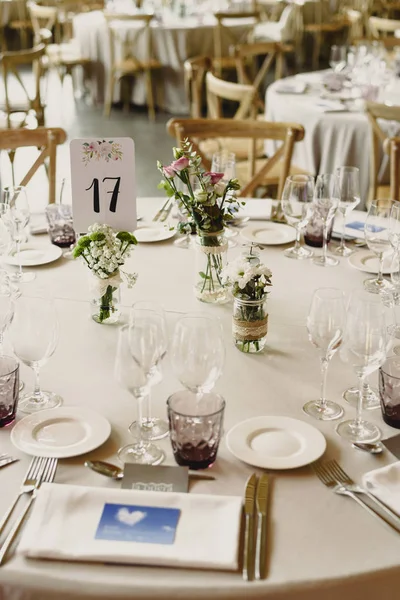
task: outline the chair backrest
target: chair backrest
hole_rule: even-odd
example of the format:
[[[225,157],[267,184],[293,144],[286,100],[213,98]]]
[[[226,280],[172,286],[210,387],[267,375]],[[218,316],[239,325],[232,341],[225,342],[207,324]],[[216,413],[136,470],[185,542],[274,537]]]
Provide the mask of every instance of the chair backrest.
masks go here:
[[[386,153],[390,155],[390,199],[398,201],[400,200],[400,137],[393,137],[391,138],[387,138],[384,143],[384,149]]]
[[[364,29],[363,25],[364,21],[363,15],[360,11],[349,8],[346,8],[343,12],[344,16],[345,16],[349,26],[348,37],[348,43],[353,44],[356,40],[363,39]]]
[[[58,22],[58,9],[54,6],[47,6],[39,5],[31,0],[27,2],[27,6],[31,20],[34,34],[35,43],[39,43],[43,41],[49,41],[49,36],[51,40],[53,30],[57,29],[59,25]],[[59,38],[59,31],[58,31],[54,38]]]
[[[184,81],[186,94],[190,107],[190,114],[192,118],[199,118],[202,116],[204,83],[206,74],[211,68],[212,62],[212,58],[205,56],[199,56],[185,60],[184,65]]]
[[[140,67],[141,63],[149,60],[152,55],[151,36],[150,25],[153,18],[153,14],[118,14],[105,12],[104,15],[106,20],[109,35],[111,64],[115,65],[116,49],[118,43],[122,48],[122,60],[129,58]],[[137,44],[140,38],[144,39],[144,56],[140,61],[135,55]],[[119,30],[118,25],[129,22],[135,24],[128,37],[125,30]]]
[[[209,170],[211,166],[209,159],[202,153],[198,144],[203,140],[219,138],[236,138],[249,140],[249,169],[251,180],[240,190],[240,196],[244,197],[253,195],[256,189],[263,181],[274,165],[279,164],[280,168],[278,194],[280,199],[286,178],[289,174],[293,151],[294,143],[303,139],[304,135],[304,128],[300,125],[293,123],[283,123],[247,120],[215,119],[171,119],[167,124],[167,129],[180,145],[186,138],[192,143],[194,148],[201,157],[204,168]],[[255,144],[257,140],[266,140],[268,139],[282,142],[278,150],[264,162],[260,169],[256,172],[255,153]]]
[[[385,140],[389,136],[395,136],[400,130],[400,106],[392,106],[371,102],[366,102],[365,109],[371,127],[372,141],[370,151],[370,179],[369,202],[377,197],[378,181],[378,176],[382,146]],[[379,120],[386,121],[387,129]]]
[[[44,109],[41,98],[41,90],[42,62],[45,51],[45,45],[41,44],[31,49],[12,52],[8,51],[0,54],[0,67],[3,75],[5,94],[5,103],[7,122],[7,127],[11,127],[11,114],[14,112],[23,112],[27,114],[30,110],[34,111],[39,125],[44,125]],[[30,65],[34,78],[34,93],[30,94],[21,77],[19,69],[23,65]],[[18,84],[21,94],[25,95],[26,106],[26,110],[21,110],[21,105],[20,98],[14,105],[10,95],[10,78],[14,78]],[[26,121],[22,121],[20,125],[24,126]]]
[[[218,73],[221,73],[221,67],[219,66],[224,55],[224,43],[233,48],[239,43],[245,42],[252,39],[252,34],[255,26],[260,19],[260,14],[258,11],[236,12],[218,12],[214,13],[216,24],[213,31],[214,39],[214,57],[218,69]],[[238,35],[238,26],[242,21],[243,30]]]
[[[19,148],[24,147],[35,147],[40,149],[40,154],[18,185],[26,186],[40,166],[44,164],[45,159],[48,158],[49,203],[54,203],[56,198],[56,146],[65,142],[67,138],[66,133],[62,128],[49,128],[39,127],[35,129],[12,129],[0,130],[0,150],[15,151]]]
[[[217,119],[221,118],[222,114],[221,107],[221,101],[226,100],[240,104],[233,118],[234,119],[244,119],[255,116],[256,109],[255,104],[256,90],[255,86],[230,82],[225,81],[208,72],[206,75],[206,86],[208,114],[210,118]]]
[[[368,21],[369,30],[372,37],[377,39],[386,37],[389,34],[394,34],[396,30],[400,29],[400,20],[396,20],[377,17],[370,17]]]

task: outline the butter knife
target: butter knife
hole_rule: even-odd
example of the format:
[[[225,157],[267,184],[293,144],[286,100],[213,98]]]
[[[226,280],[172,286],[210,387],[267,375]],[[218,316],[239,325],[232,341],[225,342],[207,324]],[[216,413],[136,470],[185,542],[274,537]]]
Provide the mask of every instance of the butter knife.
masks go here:
[[[243,577],[246,581],[252,581],[254,578],[254,562],[255,558],[254,537],[255,496],[257,481],[257,477],[255,473],[253,473],[248,480],[246,485],[245,492],[244,506],[245,522],[244,544],[243,553],[243,569],[242,573]]]
[[[257,580],[266,578],[267,572],[266,560],[267,532],[267,519],[268,497],[268,475],[262,475],[259,480],[257,488],[256,497],[257,521],[256,551],[255,566],[255,577]]]

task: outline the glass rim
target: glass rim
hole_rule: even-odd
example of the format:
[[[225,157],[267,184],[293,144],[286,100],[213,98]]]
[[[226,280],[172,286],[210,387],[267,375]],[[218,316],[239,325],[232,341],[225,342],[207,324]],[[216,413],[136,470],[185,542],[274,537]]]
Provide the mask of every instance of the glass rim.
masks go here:
[[[0,355],[0,363],[1,365],[1,360],[5,358],[14,361],[15,365],[15,367],[8,371],[3,374],[0,374],[0,381],[2,377],[7,377],[13,374],[18,370],[20,365],[19,364],[18,360],[16,358],[9,355]]]
[[[379,371],[380,371],[389,377],[400,380],[400,368],[399,371],[399,375],[393,375],[387,372],[384,367],[386,364],[390,362],[391,363],[394,359],[398,359],[400,364],[400,356],[392,356],[387,358],[386,358],[385,362],[379,367]]]
[[[182,417],[202,418],[214,416],[219,414],[224,411],[226,406],[226,402],[224,398],[219,394],[211,392],[206,393],[211,393],[217,398],[221,401],[221,406],[218,410],[208,413],[200,415],[193,415],[184,413],[180,411],[174,409],[171,405],[171,401],[174,396],[184,391],[189,392],[189,390],[179,390],[181,391],[175,392],[168,397],[167,402],[167,406],[168,410]]]

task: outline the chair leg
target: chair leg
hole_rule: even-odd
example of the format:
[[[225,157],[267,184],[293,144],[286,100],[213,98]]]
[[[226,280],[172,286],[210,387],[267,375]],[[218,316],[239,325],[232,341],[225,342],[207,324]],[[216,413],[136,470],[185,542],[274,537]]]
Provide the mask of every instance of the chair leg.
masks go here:
[[[151,70],[146,70],[145,72],[146,84],[147,98],[148,108],[148,114],[149,118],[153,123],[155,120],[155,113],[154,100],[152,83]]]
[[[275,73],[275,80],[278,80],[282,78],[283,74],[283,65],[284,57],[283,52],[279,51],[278,52],[276,56]]]
[[[112,104],[115,81],[114,73],[112,72],[111,71],[109,78],[104,108],[104,116],[109,118],[111,113],[111,108]]]
[[[314,71],[318,69],[320,52],[321,44],[321,36],[320,32],[316,32],[314,39],[313,57],[312,62]]]

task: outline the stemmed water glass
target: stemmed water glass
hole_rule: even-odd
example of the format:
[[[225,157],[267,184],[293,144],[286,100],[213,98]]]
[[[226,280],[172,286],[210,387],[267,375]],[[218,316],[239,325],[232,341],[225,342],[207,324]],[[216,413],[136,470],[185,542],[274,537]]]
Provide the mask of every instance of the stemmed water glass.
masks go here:
[[[9,222],[11,228],[13,240],[16,242],[16,249],[17,259],[19,267],[18,271],[10,275],[11,279],[20,283],[32,282],[35,278],[35,273],[31,272],[25,272],[22,270],[21,251],[21,245],[25,238],[24,230],[28,223],[30,218],[30,212],[26,190],[24,186],[18,186],[16,187],[7,187],[4,191],[4,202],[10,206],[10,213],[6,218]]]
[[[20,396],[18,408],[23,412],[33,413],[43,409],[58,407],[62,404],[62,398],[53,392],[41,390],[39,379],[39,370],[45,364],[55,351],[58,341],[59,327],[54,302],[46,298],[34,297],[21,297],[16,301],[13,320],[9,328],[9,335],[14,354],[25,364],[33,369],[35,374],[35,384],[34,391]]]
[[[281,203],[283,212],[288,223],[294,227],[296,231],[296,241],[294,246],[284,252],[285,256],[296,259],[303,259],[311,257],[313,252],[300,244],[301,231],[307,224],[310,218],[312,212],[312,208],[311,204],[313,200],[314,190],[314,177],[306,175],[295,175],[287,177],[283,191]]]
[[[353,250],[347,247],[345,243],[345,238],[346,216],[359,204],[360,200],[359,168],[354,167],[349,167],[345,166],[337,168],[335,173],[338,179],[339,199],[339,204],[338,208],[343,217],[342,230],[340,245],[336,248],[335,253],[340,256],[348,256],[353,253]]]
[[[135,335],[134,329],[127,325],[120,328],[119,334],[114,373],[117,380],[137,401],[137,414],[135,435],[136,439],[134,443],[124,446],[118,451],[118,455],[123,463],[130,463],[154,465],[159,464],[164,460],[165,454],[158,446],[142,439],[142,426],[141,428],[143,403],[149,392],[149,388],[148,379],[132,353],[131,348],[132,335]]]
[[[203,394],[211,391],[222,372],[225,358],[225,349],[222,329],[218,320],[214,317],[203,314],[194,313],[185,315],[176,323],[172,339],[170,352],[172,367],[177,377],[185,388],[196,394],[199,403]]]
[[[364,384],[365,378],[380,367],[386,358],[386,349],[387,345],[384,309],[379,297],[370,296],[365,292],[358,291],[352,294],[348,307],[346,324],[341,352],[341,358],[352,366],[359,379],[359,389],[356,418],[342,422],[335,428],[338,434],[352,442],[373,442],[379,439],[381,434],[378,427],[362,418],[362,411],[364,404]]]
[[[307,402],[303,407],[304,412],[313,417],[320,420],[331,420],[339,418],[343,415],[343,409],[339,404],[326,400],[326,391],[327,373],[330,360],[341,345],[343,332],[345,324],[345,309],[343,292],[333,288],[321,288],[314,292],[307,320],[307,328],[310,341],[320,352],[320,358],[322,379],[320,399]]]
[[[346,46],[338,45],[332,45],[330,51],[329,65],[336,74],[341,71],[346,67],[347,59],[347,50]]]
[[[141,438],[148,440],[155,440],[167,437],[169,430],[169,426],[167,420],[151,416],[151,387],[160,382],[162,378],[161,363],[167,352],[167,330],[164,312],[161,306],[152,302],[137,302],[132,307],[130,314],[130,325],[131,331],[130,342],[132,355],[144,372],[148,386],[148,393],[145,400],[141,428]],[[129,429],[134,435],[138,427],[136,423],[132,423]]]
[[[313,263],[319,266],[335,266],[339,263],[338,259],[327,255],[327,244],[329,228],[332,222],[339,203],[338,184],[336,176],[331,174],[324,174],[317,177],[313,202],[323,224],[323,250],[322,255],[313,259]]]
[[[364,228],[365,238],[367,244],[369,248],[379,259],[379,264],[378,277],[370,278],[364,280],[364,288],[371,293],[379,294],[382,290],[391,286],[383,277],[383,268],[384,258],[391,253],[392,248],[389,236],[390,214],[390,209],[386,200],[374,200],[371,204],[368,213]]]

